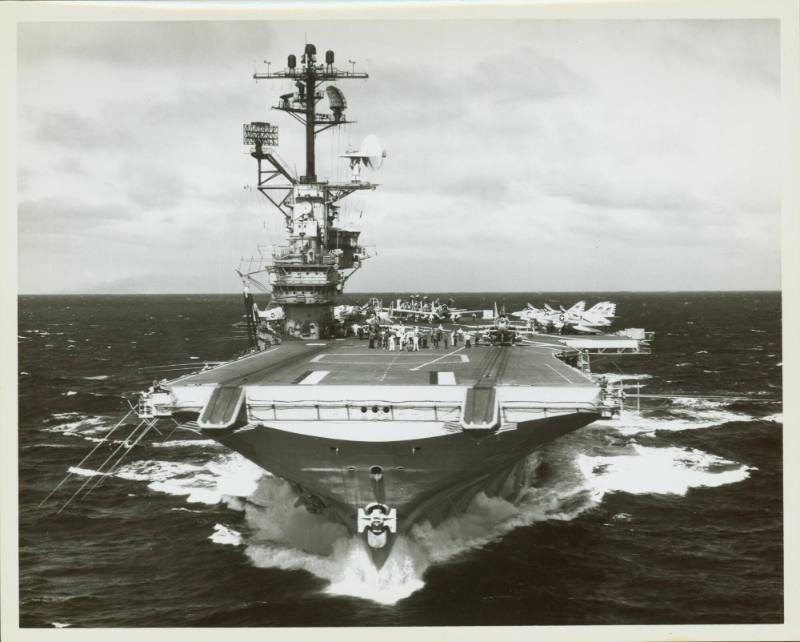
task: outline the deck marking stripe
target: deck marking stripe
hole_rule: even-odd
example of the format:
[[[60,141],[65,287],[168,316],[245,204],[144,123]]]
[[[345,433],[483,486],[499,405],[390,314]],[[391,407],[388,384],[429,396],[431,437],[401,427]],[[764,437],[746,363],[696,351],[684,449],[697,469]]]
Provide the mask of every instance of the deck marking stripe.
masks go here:
[[[397,359],[397,357],[395,357],[389,364],[383,374],[380,378],[379,382],[383,382],[385,379],[390,370],[395,363]]]
[[[320,383],[329,373],[329,371],[313,371],[303,378],[302,380],[298,381],[298,385],[312,385]]]
[[[456,385],[455,373],[451,371],[441,371],[437,373],[438,377],[438,385]]]
[[[436,359],[430,361],[422,364],[414,368],[411,368],[410,371],[417,371],[427,366],[437,362],[445,358],[456,354],[464,349],[463,346],[447,354],[441,356]]]
[[[420,355],[414,352],[401,352],[397,351],[394,353],[393,353],[383,349],[368,353],[349,353],[335,352],[325,353],[325,356],[355,356],[359,357],[374,356],[390,356],[399,357],[403,356],[408,357],[419,357]]]
[[[315,363],[319,361],[326,356],[326,353],[322,353],[314,357],[310,360],[311,363]]]
[[[316,362],[322,365],[343,365],[347,366],[356,365],[381,366],[387,363],[391,360],[394,361],[396,357],[387,357],[387,359],[367,361],[353,361],[345,359],[338,360],[326,359],[324,361]],[[460,361],[452,361],[448,360],[440,363],[440,365],[460,366],[464,363]]]
[[[279,369],[287,367],[300,361],[308,356],[308,353],[312,353],[321,352],[320,348],[302,352],[298,354],[292,354],[283,359],[266,364],[262,368],[243,374],[236,375],[229,379],[220,381],[219,384],[230,385],[241,385],[250,380],[263,381],[263,378]],[[259,354],[265,354],[269,351],[258,353]]]
[[[178,378],[176,380],[172,381],[170,385],[174,385],[185,379],[188,379],[199,374],[206,374],[214,370],[223,368],[232,364],[238,364],[248,359],[249,359],[273,352],[279,349],[277,346],[268,350],[260,351],[248,356],[243,357],[240,359],[235,359],[231,361],[225,362],[203,371],[200,373],[189,374]]]
[[[565,376],[564,374],[560,372],[551,365],[549,364],[544,364],[563,379],[569,383],[571,384],[575,383]]]

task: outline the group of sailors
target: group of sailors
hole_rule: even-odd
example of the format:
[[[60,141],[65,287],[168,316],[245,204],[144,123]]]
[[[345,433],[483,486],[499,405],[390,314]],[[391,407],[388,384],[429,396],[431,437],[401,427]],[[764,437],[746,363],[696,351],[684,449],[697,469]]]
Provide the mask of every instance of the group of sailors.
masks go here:
[[[448,318],[448,314],[449,308],[456,304],[452,298],[446,302],[437,297],[431,301],[428,296],[412,295],[407,298],[400,298],[395,301],[394,309],[412,313],[417,313],[422,317]]]
[[[376,349],[385,349],[389,351],[417,351],[421,349],[448,349],[452,346],[457,347],[462,344],[467,348],[480,344],[482,334],[461,328],[446,329],[441,325],[421,328],[417,325],[407,327],[402,321],[388,327],[382,327],[374,320],[364,324],[353,322],[349,329],[352,335],[360,339],[369,341],[369,348]]]

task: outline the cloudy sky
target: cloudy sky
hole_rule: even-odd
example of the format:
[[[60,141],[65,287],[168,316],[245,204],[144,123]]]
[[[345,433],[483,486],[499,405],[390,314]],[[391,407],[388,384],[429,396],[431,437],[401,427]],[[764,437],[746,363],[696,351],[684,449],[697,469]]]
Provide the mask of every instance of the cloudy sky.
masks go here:
[[[265,119],[281,126],[281,156],[302,169],[301,131],[289,116],[267,108],[288,85],[253,81],[253,70],[282,67],[287,53],[300,54],[306,38],[320,50],[334,49],[340,66],[352,59],[370,71],[371,80],[342,82],[355,126],[318,137],[321,173],[344,179],[347,170],[335,154],[375,132],[389,152],[382,169],[369,177],[382,185],[377,191],[349,198],[347,217],[363,226],[362,241],[379,252],[350,282],[350,290],[465,291],[778,289],[780,285],[780,90],[778,21],[494,21],[71,23],[24,24],[19,27],[19,285],[21,293],[158,292],[233,292],[240,258],[283,239],[282,225],[263,197],[252,189],[256,166],[241,141],[241,123]]]

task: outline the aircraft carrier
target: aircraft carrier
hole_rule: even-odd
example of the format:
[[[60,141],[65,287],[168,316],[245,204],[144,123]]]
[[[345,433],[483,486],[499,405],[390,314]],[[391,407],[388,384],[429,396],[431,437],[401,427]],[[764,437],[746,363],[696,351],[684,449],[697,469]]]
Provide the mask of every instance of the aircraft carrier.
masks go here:
[[[288,240],[260,264],[239,272],[244,284],[244,316],[251,344],[250,352],[234,360],[154,385],[140,395],[136,411],[142,421],[153,424],[165,416],[216,440],[292,484],[300,502],[313,512],[324,512],[362,538],[378,568],[385,562],[396,536],[427,520],[433,524],[467,508],[478,492],[512,499],[525,485],[525,460],[535,448],[618,410],[621,395],[588,371],[591,354],[648,353],[651,335],[639,330],[585,337],[538,333],[531,327],[513,326],[505,315],[483,315],[467,327],[453,313],[437,319],[425,309],[420,340],[386,349],[383,339],[397,320],[376,304],[361,336],[351,336],[349,320],[334,313],[345,283],[370,255],[359,242],[359,231],[344,225],[339,203],[355,191],[376,189],[361,174],[379,167],[385,155],[376,139],[368,137],[359,149],[347,149],[340,160],[349,166],[349,180],[331,183],[316,176],[315,139],[326,130],[349,123],[345,96],[335,82],[368,78],[349,62],[345,69],[337,67],[332,50],[318,58],[315,46],[307,43],[300,58],[290,54],[285,69],[254,74],[254,79],[289,81],[294,91],[279,96],[272,108],[297,120],[305,130],[305,173],[298,176],[278,153],[278,127],[261,120],[244,125],[244,140],[257,164],[258,187],[286,224]],[[427,341],[437,330],[448,334],[460,327],[471,340],[436,348]],[[269,306],[260,309],[251,291],[261,283],[272,293]]]

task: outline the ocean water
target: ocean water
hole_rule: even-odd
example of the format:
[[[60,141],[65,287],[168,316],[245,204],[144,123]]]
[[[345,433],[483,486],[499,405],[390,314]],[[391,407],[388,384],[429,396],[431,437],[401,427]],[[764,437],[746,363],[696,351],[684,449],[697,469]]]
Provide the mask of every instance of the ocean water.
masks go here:
[[[531,485],[516,504],[478,495],[467,513],[433,528],[423,524],[397,543],[385,568],[376,574],[360,544],[347,536],[343,528],[296,507],[291,489],[233,452],[165,421],[132,449],[113,475],[101,482],[95,473],[135,426],[130,418],[85,462],[76,466],[129,409],[123,396],[180,371],[156,366],[226,360],[245,348],[246,340],[233,325],[243,309],[238,296],[23,296],[19,298],[20,625],[26,627],[351,626],[728,623],[774,623],[783,621],[781,296],[777,293],[480,294],[452,294],[459,306],[522,308],[526,302],[568,305],[583,297],[590,304],[608,297],[618,303],[618,327],[645,327],[656,332],[653,355],[593,362],[593,369],[623,380],[629,392],[670,397],[632,399],[620,418],[590,425],[529,456]],[[72,475],[41,509],[38,505],[71,469]],[[92,490],[58,511],[81,485]]]

